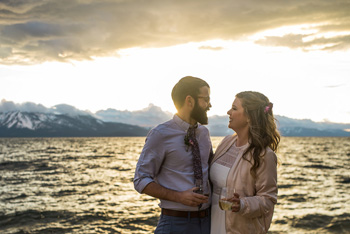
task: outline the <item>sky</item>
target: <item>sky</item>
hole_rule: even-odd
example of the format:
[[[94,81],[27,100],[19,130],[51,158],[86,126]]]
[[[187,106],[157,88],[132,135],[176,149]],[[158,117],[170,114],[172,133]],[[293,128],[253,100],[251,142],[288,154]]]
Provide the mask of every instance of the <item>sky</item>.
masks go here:
[[[60,0],[0,0],[0,100],[19,104],[29,102],[49,107],[61,104],[71,105],[79,109],[94,112],[110,108],[133,111],[145,108],[151,103],[173,113],[177,112],[171,100],[171,89],[180,78],[190,75],[206,80],[210,84],[212,108],[207,115],[226,115],[237,93],[248,90],[258,91],[266,95],[274,105],[274,114],[299,119],[309,119],[319,122],[327,121],[350,124],[350,0],[344,0],[233,0]]]

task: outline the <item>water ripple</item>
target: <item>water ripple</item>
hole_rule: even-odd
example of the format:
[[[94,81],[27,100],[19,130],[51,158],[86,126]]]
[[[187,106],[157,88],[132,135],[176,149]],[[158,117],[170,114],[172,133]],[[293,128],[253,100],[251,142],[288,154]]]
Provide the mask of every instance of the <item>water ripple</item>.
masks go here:
[[[40,233],[152,233],[155,227],[160,213],[157,200],[144,194],[139,194],[134,190],[132,182],[136,163],[144,143],[145,137],[114,138],[0,138],[0,196],[0,233]],[[350,233],[350,193],[350,142],[350,138],[293,138],[283,137],[278,154],[279,159],[278,174],[279,193],[270,233]],[[213,136],[212,140],[214,150],[222,138]]]

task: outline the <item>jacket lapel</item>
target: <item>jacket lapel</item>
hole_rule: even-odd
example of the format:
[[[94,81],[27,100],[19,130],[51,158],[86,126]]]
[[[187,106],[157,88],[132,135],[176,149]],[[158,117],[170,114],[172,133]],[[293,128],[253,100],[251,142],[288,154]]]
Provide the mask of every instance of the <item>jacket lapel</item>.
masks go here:
[[[230,135],[223,139],[223,140],[217,148],[215,153],[214,156],[213,160],[211,160],[210,165],[211,165],[219,158],[225,154],[235,141],[237,137],[234,135]]]

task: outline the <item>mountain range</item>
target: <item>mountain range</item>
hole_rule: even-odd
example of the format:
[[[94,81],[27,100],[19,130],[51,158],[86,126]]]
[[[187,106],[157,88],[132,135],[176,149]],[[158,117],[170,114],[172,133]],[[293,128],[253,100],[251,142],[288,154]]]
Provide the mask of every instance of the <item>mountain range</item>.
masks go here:
[[[148,129],[139,126],[121,123],[105,122],[89,115],[79,115],[73,116],[62,114],[12,111],[13,112],[0,113],[0,137],[98,137],[121,136],[146,136]]]
[[[39,104],[30,103],[18,104],[4,100],[0,101],[0,137],[89,137],[112,136],[146,136],[149,130],[153,127],[172,118],[173,114],[162,110],[161,108],[151,104],[147,107],[138,111],[122,111],[113,109],[101,110],[95,113],[80,110],[72,106],[65,104],[57,105],[51,108],[47,108]],[[350,137],[350,124],[346,124],[327,122],[315,122],[308,119],[299,120],[277,115],[276,114],[277,126],[282,136],[313,136]],[[212,136],[223,136],[235,133],[227,127],[228,126],[228,115],[222,116],[215,115],[209,117],[209,124],[207,126]]]

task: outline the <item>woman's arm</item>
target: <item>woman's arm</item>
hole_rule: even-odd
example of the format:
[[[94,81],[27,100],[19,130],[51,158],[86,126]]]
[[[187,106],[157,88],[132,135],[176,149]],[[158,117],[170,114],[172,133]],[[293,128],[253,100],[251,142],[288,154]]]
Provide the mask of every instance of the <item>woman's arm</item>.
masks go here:
[[[266,215],[268,213],[273,210],[274,206],[277,202],[277,158],[276,154],[272,151],[268,150],[264,157],[260,166],[257,170],[257,177],[255,183],[256,192],[255,196],[249,197],[245,197],[241,198],[244,205],[243,206],[239,213],[244,216],[250,218],[254,218]]]

